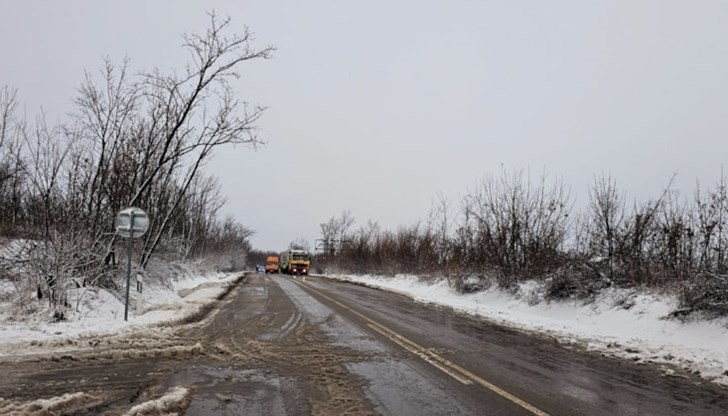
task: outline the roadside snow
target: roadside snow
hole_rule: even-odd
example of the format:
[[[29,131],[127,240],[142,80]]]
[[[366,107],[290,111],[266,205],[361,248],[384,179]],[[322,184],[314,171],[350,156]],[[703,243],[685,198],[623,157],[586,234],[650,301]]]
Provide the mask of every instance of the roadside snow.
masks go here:
[[[24,345],[30,342],[34,345],[44,344],[45,341],[52,341],[57,345],[62,344],[61,340],[83,335],[102,335],[137,330],[149,325],[178,320],[196,313],[206,304],[216,299],[225,289],[227,285],[239,277],[240,273],[225,274],[218,273],[210,275],[200,275],[176,280],[165,286],[150,285],[143,288],[143,310],[141,314],[136,314],[136,291],[132,288],[129,306],[128,321],[124,321],[124,302],[105,290],[94,288],[81,288],[73,290],[69,293],[69,303],[74,306],[78,303],[78,311],[67,316],[67,320],[50,324],[45,317],[36,317],[34,321],[14,321],[5,313],[4,322],[0,323],[0,356],[15,354],[23,351]]]
[[[95,397],[82,392],[70,393],[61,396],[48,399],[40,399],[28,402],[22,403],[17,402],[0,398],[0,414],[11,416],[50,415],[71,414],[75,413],[74,410],[97,400]]]
[[[604,290],[594,302],[586,304],[580,301],[544,302],[538,285],[534,282],[523,283],[516,295],[494,288],[471,294],[458,294],[450,287],[445,279],[439,279],[428,285],[416,276],[399,275],[392,277],[365,275],[330,276],[326,277],[352,282],[409,296],[419,302],[437,304],[521,330],[545,333],[565,342],[581,345],[596,351],[645,363],[653,362],[677,365],[716,383],[728,385],[728,319],[717,319],[709,321],[697,320],[685,322],[668,319],[667,314],[674,309],[676,300],[670,297],[621,289]],[[665,368],[665,374],[671,374],[671,369]]]
[[[135,406],[128,412],[124,416],[142,416],[182,414],[186,411],[191,399],[191,390],[183,387],[173,387],[166,392],[162,397]]]

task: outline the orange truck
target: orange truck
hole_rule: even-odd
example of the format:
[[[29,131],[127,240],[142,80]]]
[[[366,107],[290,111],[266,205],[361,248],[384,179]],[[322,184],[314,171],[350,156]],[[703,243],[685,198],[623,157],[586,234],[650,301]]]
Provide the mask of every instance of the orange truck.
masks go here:
[[[265,272],[268,273],[279,273],[279,258],[275,256],[270,256],[266,258],[265,267]]]

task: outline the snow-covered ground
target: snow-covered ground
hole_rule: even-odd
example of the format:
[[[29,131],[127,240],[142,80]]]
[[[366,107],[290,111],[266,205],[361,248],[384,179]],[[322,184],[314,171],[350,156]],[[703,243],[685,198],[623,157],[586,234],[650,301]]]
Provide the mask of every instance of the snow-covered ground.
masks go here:
[[[67,315],[67,320],[54,323],[48,322],[48,317],[41,314],[30,320],[26,318],[17,322],[9,315],[13,310],[6,304],[0,306],[0,356],[16,354],[30,342],[35,346],[51,339],[57,346],[62,339],[71,339],[80,335],[105,335],[137,330],[149,325],[178,320],[196,313],[205,305],[213,301],[226,289],[227,285],[239,277],[240,273],[227,274],[221,273],[194,275],[186,273],[164,285],[149,284],[144,287],[142,295],[143,306],[141,313],[137,313],[136,289],[132,287],[129,304],[128,321],[124,321],[124,302],[106,290],[95,288],[81,288],[72,290],[69,294],[69,301],[74,310]],[[0,287],[0,292],[13,289],[8,287]]]
[[[692,371],[713,382],[728,386],[728,319],[680,321],[666,318],[676,304],[676,300],[670,297],[621,289],[604,290],[594,302],[586,304],[580,301],[544,301],[540,286],[534,282],[523,283],[515,294],[505,292],[494,287],[478,293],[460,294],[450,287],[444,278],[427,283],[415,276],[329,275],[328,277],[404,294],[420,302],[441,305],[524,331],[534,331],[550,335],[565,343],[579,345],[611,355],[646,363],[650,362],[671,364]],[[666,365],[665,370],[669,375],[672,371]]]

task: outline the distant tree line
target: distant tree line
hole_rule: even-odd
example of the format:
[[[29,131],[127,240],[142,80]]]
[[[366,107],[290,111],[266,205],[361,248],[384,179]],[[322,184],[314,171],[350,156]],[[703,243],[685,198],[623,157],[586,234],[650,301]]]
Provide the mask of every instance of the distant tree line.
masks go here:
[[[574,298],[588,300],[607,287],[633,288],[644,287],[677,294],[681,305],[673,313],[679,316],[699,312],[712,316],[728,315],[728,190],[724,176],[711,188],[698,185],[693,195],[685,198],[672,189],[672,178],[658,197],[642,202],[628,203],[612,177],[603,175],[596,178],[590,188],[588,203],[581,211],[574,210],[572,200],[564,185],[543,175],[537,182],[521,172],[504,172],[488,176],[462,198],[455,211],[451,202],[439,194],[427,220],[393,230],[383,230],[373,221],[354,229],[352,215],[347,211],[321,224],[321,239],[324,243],[317,260],[320,268],[328,271],[389,274],[406,273],[428,276],[440,275],[448,278],[453,286],[463,292],[482,290],[493,283],[513,291],[523,280],[536,279],[543,282],[547,299]]]
[[[250,248],[249,239],[252,231],[231,218],[220,218],[220,208],[225,204],[218,183],[204,172],[205,164],[218,147],[238,144],[254,147],[260,144],[255,126],[264,109],[251,106],[237,98],[228,82],[245,61],[269,58],[273,48],[254,49],[247,29],[241,34],[231,34],[230,21],[211,14],[209,27],[205,33],[183,35],[183,46],[191,58],[183,71],[165,73],[157,69],[132,76],[127,60],[118,66],[107,59],[100,74],[87,74],[73,101],[74,107],[67,121],[51,126],[43,113],[29,121],[21,110],[17,92],[9,87],[0,89],[0,235],[25,243],[3,261],[0,271],[5,277],[32,276],[32,284],[56,306],[63,302],[61,292],[73,285],[114,285],[114,263],[126,258],[126,248],[112,232],[115,213],[127,206],[138,206],[147,212],[151,220],[150,229],[144,237],[134,242],[134,255],[142,269],[154,258],[191,259],[233,251],[242,255]]]

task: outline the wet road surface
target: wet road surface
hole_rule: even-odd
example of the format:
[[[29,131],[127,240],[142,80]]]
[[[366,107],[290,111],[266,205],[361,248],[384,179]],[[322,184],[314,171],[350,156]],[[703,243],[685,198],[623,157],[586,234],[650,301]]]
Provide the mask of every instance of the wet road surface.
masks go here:
[[[0,362],[0,397],[18,404],[80,392],[87,396],[57,414],[123,414],[135,405],[158,397],[170,388],[181,385],[193,391],[185,406],[186,415],[536,415],[728,415],[728,391],[690,376],[666,378],[659,369],[564,347],[549,339],[527,335],[440,308],[420,304],[399,295],[315,277],[293,279],[288,276],[249,275],[225,298],[220,300],[207,316],[143,333],[132,339],[89,339],[90,348],[70,353]]]
[[[505,328],[442,308],[419,304],[403,296],[346,283],[309,279],[305,286],[312,295],[353,321],[361,321],[359,314],[424,347],[469,373],[487,382],[546,413],[558,415],[728,415],[728,390],[692,376],[666,377],[661,368],[603,356],[599,354],[565,347],[548,338],[534,336]],[[488,409],[486,403],[491,400],[487,395],[479,396],[476,390],[490,390],[481,384],[474,382],[461,388],[477,399],[480,409]],[[509,409],[505,414],[517,414],[517,410]],[[498,414],[486,410],[478,414]],[[352,314],[346,310],[352,310],[358,313]]]

